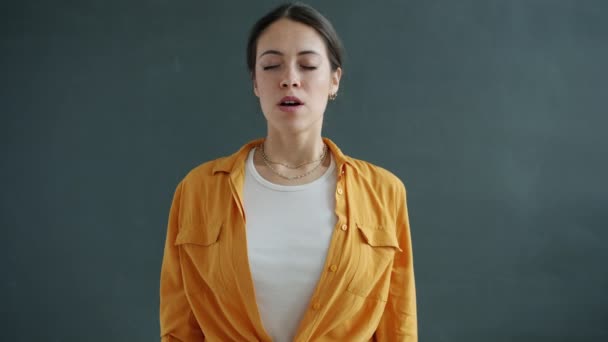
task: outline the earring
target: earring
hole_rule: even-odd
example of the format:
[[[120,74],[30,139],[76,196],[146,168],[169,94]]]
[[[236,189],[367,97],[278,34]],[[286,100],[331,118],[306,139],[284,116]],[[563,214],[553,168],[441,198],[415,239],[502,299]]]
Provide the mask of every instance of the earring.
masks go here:
[[[337,92],[334,93],[330,94],[329,93],[328,99],[332,101],[336,99],[337,95]]]

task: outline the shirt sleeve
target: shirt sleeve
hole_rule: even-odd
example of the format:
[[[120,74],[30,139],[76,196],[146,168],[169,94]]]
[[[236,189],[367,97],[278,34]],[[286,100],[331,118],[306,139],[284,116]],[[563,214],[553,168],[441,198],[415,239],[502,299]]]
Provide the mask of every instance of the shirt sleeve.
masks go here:
[[[205,338],[193,314],[185,293],[182,276],[179,249],[175,244],[176,239],[179,227],[179,213],[183,184],[180,183],[175,192],[170,211],[160,278],[160,322],[161,342],[192,341],[204,341]]]
[[[406,196],[406,191],[403,183],[399,182],[396,203],[397,215],[396,224],[397,236],[402,252],[396,251],[391,277],[388,301],[378,327],[375,333],[375,341],[388,342],[398,341],[403,342],[413,342],[418,341],[415,281],[414,276],[412,247]]]

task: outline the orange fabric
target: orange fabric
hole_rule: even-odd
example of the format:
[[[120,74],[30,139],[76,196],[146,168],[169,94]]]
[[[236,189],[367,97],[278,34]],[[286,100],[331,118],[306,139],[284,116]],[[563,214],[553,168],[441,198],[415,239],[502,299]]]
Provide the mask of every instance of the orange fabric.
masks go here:
[[[402,182],[390,172],[372,164],[346,156],[330,139],[323,138],[335,157],[338,177],[335,195],[337,220],[326,259],[326,265],[311,299],[309,309],[302,319],[294,341],[417,341],[417,317],[412,252],[405,188]],[[259,139],[249,142],[233,155],[208,162],[193,169],[177,186],[170,213],[160,283],[160,320],[162,341],[271,341],[262,324],[257,307],[253,283],[248,261],[244,214],[242,204],[245,160],[250,149],[263,140]]]

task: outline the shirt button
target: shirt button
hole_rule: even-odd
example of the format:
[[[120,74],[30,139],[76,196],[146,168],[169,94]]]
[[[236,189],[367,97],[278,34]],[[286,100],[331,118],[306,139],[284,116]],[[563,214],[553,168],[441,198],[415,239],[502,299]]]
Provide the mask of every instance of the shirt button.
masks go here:
[[[316,302],[317,303],[314,303],[312,307],[314,311],[315,310],[319,310],[320,308],[320,303]]]
[[[341,230],[346,231],[348,228],[347,224],[343,224],[341,227]]]
[[[338,194],[341,195],[343,194],[343,192],[342,188],[338,188],[337,191]]]
[[[330,270],[331,272],[335,272],[337,270],[337,266],[335,265],[331,265]]]

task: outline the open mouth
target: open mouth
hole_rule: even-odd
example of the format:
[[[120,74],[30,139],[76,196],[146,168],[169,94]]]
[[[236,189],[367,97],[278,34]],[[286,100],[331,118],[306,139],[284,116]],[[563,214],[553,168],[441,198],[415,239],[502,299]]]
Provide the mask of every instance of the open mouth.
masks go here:
[[[302,104],[300,102],[292,101],[284,101],[286,102],[281,102],[280,105],[283,106],[298,106]]]
[[[284,97],[280,102],[279,105],[283,107],[296,107],[302,105],[303,103],[300,99],[294,96],[286,96],[288,97]]]

